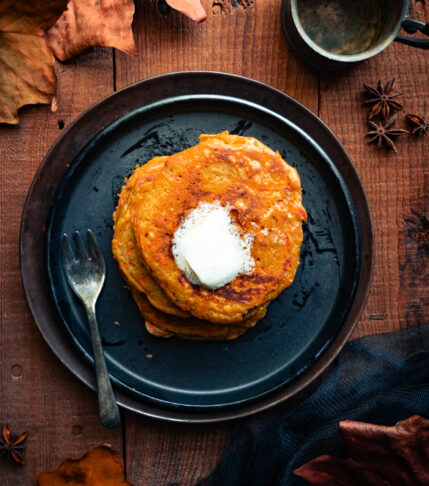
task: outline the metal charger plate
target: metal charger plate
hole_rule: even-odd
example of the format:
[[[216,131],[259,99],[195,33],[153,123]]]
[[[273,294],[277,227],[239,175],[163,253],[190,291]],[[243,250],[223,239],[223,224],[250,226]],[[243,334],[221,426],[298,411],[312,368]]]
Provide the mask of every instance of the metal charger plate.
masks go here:
[[[27,199],[22,220],[20,250],[22,277],[29,305],[40,331],[54,352],[69,369],[94,390],[95,384],[89,337],[82,307],[66,284],[61,266],[61,234],[93,229],[106,256],[107,278],[97,309],[107,363],[119,405],[144,414],[173,421],[207,422],[245,416],[267,408],[294,395],[317,377],[332,361],[346,341],[358,319],[368,294],[373,264],[373,237],[370,211],[360,180],[347,154],[330,130],[313,114],[290,97],[259,82],[223,73],[187,72],[170,74],[146,80],[118,91],[92,107],[71,124],[49,151],[37,173]],[[196,144],[200,133],[215,133],[223,130],[255,137],[283,155],[300,173],[303,189],[303,200],[310,217],[305,226],[300,266],[294,284],[271,303],[266,317],[241,337],[233,341],[205,342],[155,338],[145,331],[142,319],[121,279],[116,263],[111,256],[112,214],[123,180],[137,164],[142,164],[155,155],[171,154]]]

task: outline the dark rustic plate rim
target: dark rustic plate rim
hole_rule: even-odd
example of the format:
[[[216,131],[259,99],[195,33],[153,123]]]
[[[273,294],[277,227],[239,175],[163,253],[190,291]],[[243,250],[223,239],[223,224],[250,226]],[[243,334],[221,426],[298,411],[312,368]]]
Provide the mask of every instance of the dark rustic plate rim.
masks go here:
[[[179,81],[210,79],[251,88],[262,96],[267,93],[279,98],[305,115],[310,122],[315,123],[314,131],[321,130],[320,136],[328,141],[328,146],[339,151],[343,163],[354,183],[352,198],[356,209],[361,236],[362,259],[361,273],[354,300],[341,330],[315,364],[295,380],[269,395],[238,408],[198,412],[186,410],[177,410],[148,403],[131,396],[117,388],[118,403],[126,408],[150,416],[174,421],[197,422],[209,422],[241,417],[261,411],[285,400],[300,392],[317,377],[334,359],[349,337],[364,307],[368,293],[373,269],[373,235],[371,215],[367,199],[358,175],[349,157],[335,136],[326,125],[305,107],[285,94],[263,83],[232,74],[198,71],[167,74],[145,80],[125,88],[112,94],[91,107],[76,119],[56,141],[49,151],[36,174],[28,194],[24,208],[21,226],[20,249],[21,273],[28,304],[41,333],[45,340],[60,360],[79,378],[94,390],[95,384],[92,367],[82,361],[83,357],[75,355],[71,349],[63,330],[55,326],[56,313],[52,311],[52,297],[44,292],[42,307],[34,293],[34,289],[40,281],[46,280],[44,269],[39,266],[40,274],[35,280],[34,263],[28,256],[35,243],[40,243],[40,235],[34,236],[34,221],[30,220],[34,213],[34,206],[40,207],[40,201],[35,200],[43,172],[48,172],[50,160],[66,135],[75,135],[81,120],[114,99],[132,97],[133,90],[141,90],[148,86],[161,83],[174,84]],[[110,122],[93,132],[80,147],[79,152],[97,132],[121,116],[120,108],[114,106]],[[218,90],[213,89],[211,94],[228,95],[226,87]],[[51,189],[50,194],[52,199],[53,194]]]
[[[94,366],[92,354],[86,349],[70,327],[68,320],[63,314],[57,293],[57,282],[53,274],[59,257],[54,257],[58,251],[58,242],[54,241],[53,229],[59,216],[57,206],[64,198],[64,192],[69,184],[73,184],[76,172],[94,148],[101,144],[125,124],[129,123],[134,119],[164,109],[174,111],[177,104],[181,105],[185,103],[192,107],[207,103],[211,104],[215,102],[220,113],[227,109],[249,110],[253,109],[276,122],[281,126],[285,126],[297,133],[328,167],[329,172],[341,189],[353,228],[354,251],[350,250],[356,262],[352,282],[352,287],[348,293],[346,301],[342,301],[342,310],[341,315],[336,317],[338,322],[343,322],[348,313],[353,301],[359,277],[361,265],[361,253],[358,222],[355,214],[353,201],[346,184],[332,160],[308,134],[302,131],[296,123],[269,109],[238,97],[215,95],[188,95],[165,98],[157,102],[142,106],[128,112],[113,121],[90,140],[74,160],[59,185],[53,201],[48,225],[46,231],[46,256],[50,287],[58,314],[74,345],[89,363]],[[227,402],[210,404],[180,403],[171,399],[162,399],[147,394],[132,387],[125,381],[121,380],[112,372],[110,374],[112,383],[138,398],[151,401],[162,406],[178,409],[186,409],[196,411],[222,409],[237,407],[263,398],[279,389],[305,372],[329,345],[336,335],[332,334],[326,342],[313,355],[313,360],[298,368],[293,377],[268,388],[261,392]]]

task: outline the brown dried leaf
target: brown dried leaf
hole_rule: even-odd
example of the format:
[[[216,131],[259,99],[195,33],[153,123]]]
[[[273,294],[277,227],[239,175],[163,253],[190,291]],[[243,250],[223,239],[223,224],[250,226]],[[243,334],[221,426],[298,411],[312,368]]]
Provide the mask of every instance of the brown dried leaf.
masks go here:
[[[189,17],[198,23],[199,23],[207,19],[207,15],[205,10],[201,4],[200,0],[166,0],[167,4],[171,7],[179,11],[185,15]]]
[[[45,34],[46,41],[53,53],[59,60],[64,61],[76,56],[95,46],[104,47],[113,47],[133,55],[138,55],[131,26],[135,9],[133,0],[70,0],[68,4],[67,9],[52,27]]]
[[[51,103],[56,86],[56,78],[54,68],[54,59],[43,38],[44,31],[52,25],[61,14],[67,4],[67,0],[47,0],[40,2],[29,0],[1,0],[0,5],[0,123],[6,123],[17,124],[19,120],[18,115],[18,110],[22,105],[40,103]]]
[[[391,486],[418,486],[429,485],[429,421],[417,415],[398,423],[394,426],[388,427],[353,421],[343,421],[338,424],[344,438],[349,456],[348,459],[339,459],[327,455],[314,459],[293,472],[317,486],[379,486],[385,484]]]
[[[91,450],[79,460],[65,460],[55,471],[47,473],[39,473],[37,476],[38,486],[70,486],[74,485],[85,486],[132,486],[125,479],[124,472],[124,468],[121,457],[118,453],[105,446],[101,446]]]

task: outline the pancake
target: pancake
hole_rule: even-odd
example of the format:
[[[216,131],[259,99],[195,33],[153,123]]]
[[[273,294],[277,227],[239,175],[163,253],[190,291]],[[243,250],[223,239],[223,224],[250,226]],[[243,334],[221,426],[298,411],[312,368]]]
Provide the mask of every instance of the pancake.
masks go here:
[[[126,278],[129,285],[146,294],[151,303],[157,308],[162,311],[169,314],[185,317],[189,315],[173,304],[151,276],[149,272],[142,264],[131,224],[130,197],[133,190],[144,191],[149,187],[155,176],[162,168],[167,157],[156,157],[144,165],[136,168],[132,175],[126,182],[121,191],[116,209],[113,218],[115,223],[114,230],[114,235],[112,241],[112,248],[113,254],[119,265],[121,272]]]
[[[153,180],[153,176],[164,166],[167,156],[157,156],[152,159],[142,166],[137,166],[130,177],[125,179],[119,195],[119,199],[113,215],[113,221],[116,223],[123,207],[126,204],[131,193],[136,187],[142,184],[148,184]]]
[[[233,339],[244,333],[247,329],[254,326],[259,320],[263,318],[266,312],[266,307],[262,307],[258,309],[258,313],[251,318],[236,325],[223,325],[205,321],[195,318],[182,318],[165,314],[152,306],[146,296],[135,289],[131,289],[132,295],[139,309],[145,320],[147,329],[150,333],[160,337],[168,337],[175,336],[187,339],[204,340],[214,340]]]
[[[159,328],[153,324],[146,320],[145,322],[145,326],[148,332],[153,335],[157,337],[169,338],[174,336],[174,334],[167,331],[165,331]]]
[[[230,339],[234,339],[245,332],[247,330],[245,329],[235,335],[231,334],[230,337],[221,338],[221,337],[218,338],[214,337],[214,338],[198,336],[190,335],[186,335],[178,333],[173,333],[164,330],[156,326],[148,321],[145,321],[145,326],[147,331],[151,334],[157,337],[161,337],[166,338],[175,337],[183,339],[194,340],[216,341]]]
[[[283,160],[281,156],[254,138],[223,133],[216,135],[201,135],[199,144],[184,151],[168,157],[163,168],[157,173],[152,182],[144,191],[134,191],[131,209],[133,230],[144,264],[158,284],[176,306],[200,319],[217,323],[239,323],[273,299],[292,283],[299,264],[299,253],[303,238],[302,225],[307,216],[302,204],[301,185],[297,171]],[[230,210],[231,218],[243,233],[250,235],[254,238],[251,252],[255,265],[251,275],[240,275],[227,285],[216,290],[211,290],[191,284],[177,266],[172,253],[172,238],[182,221],[201,201],[220,204]],[[152,318],[147,320],[156,325]]]
[[[131,212],[133,201],[133,191],[139,194],[144,193],[162,169],[167,157],[156,157],[143,166],[137,167],[133,173],[126,182],[121,191],[117,207],[113,217],[115,222],[114,235],[112,242],[113,255],[118,262],[121,272],[128,285],[145,294],[152,305],[159,310],[167,314],[182,317],[189,317],[190,315],[172,303],[150,274],[143,264],[141,256],[138,250],[131,222]],[[249,318],[258,314],[259,310],[255,309],[248,314]]]

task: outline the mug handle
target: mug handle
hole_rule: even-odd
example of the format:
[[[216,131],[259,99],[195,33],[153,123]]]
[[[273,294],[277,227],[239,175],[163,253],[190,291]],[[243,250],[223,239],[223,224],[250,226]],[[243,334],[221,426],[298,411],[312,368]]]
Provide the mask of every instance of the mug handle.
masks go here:
[[[410,34],[415,34],[418,30],[429,37],[429,23],[425,23],[414,19],[407,19],[402,22],[402,27],[406,32]],[[429,49],[429,40],[417,38],[413,38],[406,36],[398,35],[395,40],[396,41],[415,47],[425,49]]]

